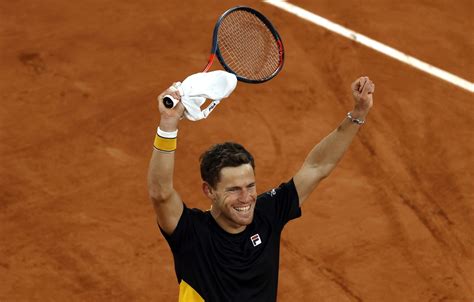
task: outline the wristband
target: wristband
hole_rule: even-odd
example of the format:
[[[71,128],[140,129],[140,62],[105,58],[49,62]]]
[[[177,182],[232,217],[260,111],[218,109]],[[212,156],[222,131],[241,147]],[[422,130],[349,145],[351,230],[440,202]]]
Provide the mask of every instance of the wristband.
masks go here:
[[[170,132],[165,131],[161,130],[158,126],[157,131],[157,135],[158,135],[164,138],[176,138],[177,136],[178,130],[177,130]]]
[[[354,118],[352,117],[352,113],[350,112],[347,113],[347,118],[351,120],[351,122],[352,122],[359,125],[363,125],[365,122],[365,121],[360,119]]]
[[[176,150],[177,142],[177,134],[178,130],[176,130],[172,132],[167,132],[162,130],[158,127],[154,142],[154,147],[158,150],[168,152],[172,152]]]

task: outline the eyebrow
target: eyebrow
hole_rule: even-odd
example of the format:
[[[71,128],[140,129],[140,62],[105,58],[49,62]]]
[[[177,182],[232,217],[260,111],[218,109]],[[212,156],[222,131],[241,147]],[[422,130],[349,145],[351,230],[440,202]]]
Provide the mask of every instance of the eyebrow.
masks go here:
[[[240,187],[239,186],[234,186],[232,187],[228,187],[224,189],[227,191],[236,189],[240,189]]]
[[[226,187],[225,190],[239,189],[242,187],[238,186],[234,186],[230,187]],[[251,187],[256,185],[256,182],[253,182],[249,184],[244,187]]]

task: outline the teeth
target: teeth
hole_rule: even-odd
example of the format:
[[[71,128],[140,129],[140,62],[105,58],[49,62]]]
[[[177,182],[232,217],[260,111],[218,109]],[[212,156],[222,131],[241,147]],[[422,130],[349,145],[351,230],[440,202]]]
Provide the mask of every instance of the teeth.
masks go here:
[[[241,212],[244,211],[248,211],[250,209],[250,205],[243,207],[234,207],[234,209]]]

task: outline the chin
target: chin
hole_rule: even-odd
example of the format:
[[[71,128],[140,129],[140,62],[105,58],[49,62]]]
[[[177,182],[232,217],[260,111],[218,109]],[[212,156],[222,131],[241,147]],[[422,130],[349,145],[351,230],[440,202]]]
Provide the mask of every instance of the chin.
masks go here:
[[[253,210],[250,214],[249,212],[249,216],[244,218],[245,217],[234,216],[233,219],[234,222],[239,225],[244,226],[251,224],[253,220],[254,214]]]

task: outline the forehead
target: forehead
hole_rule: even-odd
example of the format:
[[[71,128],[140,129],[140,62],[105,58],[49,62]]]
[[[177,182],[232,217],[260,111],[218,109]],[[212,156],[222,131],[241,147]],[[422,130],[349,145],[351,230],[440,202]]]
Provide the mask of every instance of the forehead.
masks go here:
[[[250,164],[245,164],[235,167],[226,167],[220,170],[220,180],[218,185],[227,186],[245,186],[250,183],[255,182],[255,176],[253,168]]]

